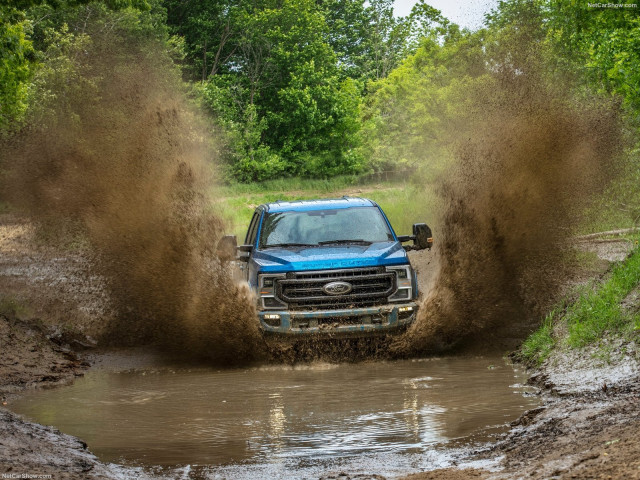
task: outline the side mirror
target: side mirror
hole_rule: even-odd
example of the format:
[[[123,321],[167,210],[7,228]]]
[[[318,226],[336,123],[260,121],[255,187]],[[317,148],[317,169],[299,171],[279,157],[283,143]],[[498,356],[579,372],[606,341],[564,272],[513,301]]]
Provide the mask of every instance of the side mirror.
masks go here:
[[[249,260],[250,255],[253,250],[253,245],[241,245],[237,247],[237,250],[242,253],[237,259],[244,262],[248,262]]]
[[[424,223],[413,224],[413,235],[407,235],[397,236],[398,241],[402,243],[413,240],[414,246],[406,245],[403,248],[408,251],[413,250],[431,249],[433,245],[433,238],[431,229]]]
[[[424,249],[431,249],[433,244],[433,239],[432,232],[430,228],[427,224],[423,223],[418,223],[413,225],[413,237],[415,248],[419,250]]]
[[[224,262],[230,261],[236,258],[237,241],[237,237],[234,235],[224,235],[219,241],[217,246],[216,253],[220,260]]]

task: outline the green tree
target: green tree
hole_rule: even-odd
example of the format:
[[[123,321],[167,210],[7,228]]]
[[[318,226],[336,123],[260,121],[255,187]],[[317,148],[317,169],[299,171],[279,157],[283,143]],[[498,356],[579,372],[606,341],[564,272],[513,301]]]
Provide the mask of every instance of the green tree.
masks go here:
[[[321,5],[324,11],[328,27],[327,41],[337,54],[341,70],[351,78],[362,80],[378,80],[387,76],[405,58],[416,51],[423,36],[431,34],[434,30],[439,29],[443,35],[449,22],[438,11],[421,0],[414,6],[410,15],[406,17],[398,17],[394,16],[393,0],[375,0],[368,2],[361,0],[322,0]]]
[[[447,33],[449,24],[439,11],[420,1],[409,16],[400,19],[393,16],[393,0],[256,0],[201,1],[189,0],[164,0],[172,32],[184,38],[187,56],[185,72],[190,79],[202,81],[203,87],[196,89],[227,131],[231,142],[231,163],[237,179],[252,180],[281,175],[329,175],[360,171],[363,163],[359,132],[360,105],[369,81],[383,79],[408,55],[416,51],[426,34],[440,42]]]
[[[575,4],[569,0],[545,0],[540,3],[545,16],[546,31],[560,68],[565,72],[571,72],[599,92],[619,95],[636,120],[640,122],[640,13],[637,8],[590,8],[585,4]]]
[[[30,27],[29,23],[21,13],[11,8],[0,6],[0,130],[6,130],[23,118],[27,108],[28,86],[33,72],[34,52],[32,44],[26,37]]]
[[[174,33],[184,38],[187,61],[184,66],[188,78],[194,80],[198,79],[204,82],[210,76],[219,73],[229,73],[232,64],[231,59],[238,49],[237,40],[242,34],[242,23],[236,18],[241,12],[242,0],[230,0],[223,2],[216,0],[167,0],[163,2],[167,11],[167,22]]]
[[[164,12],[158,0],[108,0],[104,1],[74,0],[19,0],[15,1],[1,0],[0,5],[0,130],[17,129],[31,106],[41,114],[46,109],[48,94],[64,85],[67,90],[73,90],[73,79],[79,80],[73,73],[81,52],[81,45],[86,44],[85,31],[89,22],[100,23],[103,30],[121,28],[139,32],[141,36],[166,39],[166,30]]]
[[[430,31],[427,36],[422,38],[420,47],[385,78],[371,84],[370,95],[366,98],[362,116],[365,142],[364,150],[372,171],[406,170],[424,169],[430,175],[439,171],[447,162],[446,143],[451,125],[465,106],[465,91],[471,88],[487,74],[486,56],[483,49],[484,31],[473,33],[462,31],[454,24],[447,24],[444,37],[440,28]]]
[[[234,38],[235,48],[229,60],[233,67],[210,76],[203,90],[205,101],[231,132],[234,145],[233,169],[238,177],[245,180],[257,180],[276,176],[282,173],[292,175],[332,175],[356,171],[360,163],[355,149],[357,145],[359,89],[355,82],[344,78],[340,73],[336,55],[326,40],[327,26],[323,13],[312,0],[286,0],[252,5],[234,12],[234,20],[241,34]]]

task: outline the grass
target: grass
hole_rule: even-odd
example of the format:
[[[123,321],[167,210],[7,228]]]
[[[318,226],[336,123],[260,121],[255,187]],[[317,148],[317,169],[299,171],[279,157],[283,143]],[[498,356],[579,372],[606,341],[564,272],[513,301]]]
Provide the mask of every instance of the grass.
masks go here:
[[[320,198],[336,198],[344,195],[365,197],[377,202],[386,213],[397,234],[411,234],[412,223],[427,222],[432,228],[436,217],[436,195],[430,186],[419,186],[409,182],[395,181],[375,181],[349,176],[322,180],[290,178],[250,184],[241,184],[217,187],[212,193],[213,208],[227,221],[228,233],[235,234],[242,241],[254,210],[258,205],[279,200],[298,200]]]
[[[637,227],[637,224],[629,213],[619,208],[608,206],[601,209],[592,207],[583,212],[582,215],[585,221],[581,223],[576,232],[577,235],[582,235],[613,230]]]
[[[275,179],[262,182],[250,183],[236,183],[218,188],[224,193],[231,194],[253,194],[266,192],[307,191],[321,191],[330,192],[359,185],[373,183],[365,177],[352,175],[347,175],[324,179],[298,178],[287,178]]]
[[[545,317],[540,328],[529,336],[522,346],[520,354],[526,360],[532,363],[541,364],[550,354],[556,344],[556,340],[553,334],[554,322],[554,318],[557,314],[556,309]]]
[[[579,348],[594,343],[607,331],[619,331],[631,323],[631,318],[622,309],[621,302],[640,282],[640,249],[636,248],[634,252],[625,262],[615,265],[612,270],[611,275],[600,288],[580,297],[576,303],[567,311],[567,317],[569,321],[569,332],[566,343],[573,348]]]
[[[574,302],[568,305],[560,305],[547,316],[539,329],[524,342],[520,353],[525,361],[536,364],[542,363],[556,346],[561,345],[574,349],[580,349],[590,345],[597,345],[606,336],[620,336],[631,335],[640,329],[640,313],[629,311],[634,309],[623,309],[622,302],[632,290],[640,285],[640,247],[636,247],[625,261],[615,264],[607,278],[599,286],[583,287]]]

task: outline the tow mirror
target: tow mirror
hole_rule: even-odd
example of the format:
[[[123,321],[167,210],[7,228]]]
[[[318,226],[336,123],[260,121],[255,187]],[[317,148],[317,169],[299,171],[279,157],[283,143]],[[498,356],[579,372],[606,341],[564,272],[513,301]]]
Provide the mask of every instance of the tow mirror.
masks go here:
[[[415,242],[413,246],[404,246],[405,251],[414,250],[431,249],[433,244],[432,230],[425,224],[423,223],[413,224],[413,235],[407,235],[397,236],[398,241],[401,243],[411,241]]]
[[[427,224],[423,223],[418,223],[413,225],[413,237],[415,248],[419,250],[424,249],[431,249],[433,244],[433,239],[432,232],[430,228]]]
[[[221,261],[225,262],[230,261],[236,258],[237,241],[237,237],[234,235],[225,235],[219,240],[216,251],[217,255]]]
[[[237,247],[237,250],[242,253],[241,254],[237,259],[244,262],[248,262],[249,260],[250,255],[253,250],[253,245],[248,244],[246,245],[241,245]]]

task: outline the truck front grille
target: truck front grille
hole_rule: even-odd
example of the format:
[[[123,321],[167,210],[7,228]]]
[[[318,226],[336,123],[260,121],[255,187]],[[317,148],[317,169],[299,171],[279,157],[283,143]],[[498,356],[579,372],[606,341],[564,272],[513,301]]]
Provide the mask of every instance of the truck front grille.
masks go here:
[[[315,309],[353,308],[381,305],[387,303],[387,298],[397,290],[395,272],[386,272],[384,267],[346,269],[326,271],[294,272],[288,273],[286,278],[276,280],[275,296],[288,304],[290,310]],[[324,292],[323,287],[332,282],[345,282],[351,285],[352,289],[349,293],[340,295],[331,295]]]

